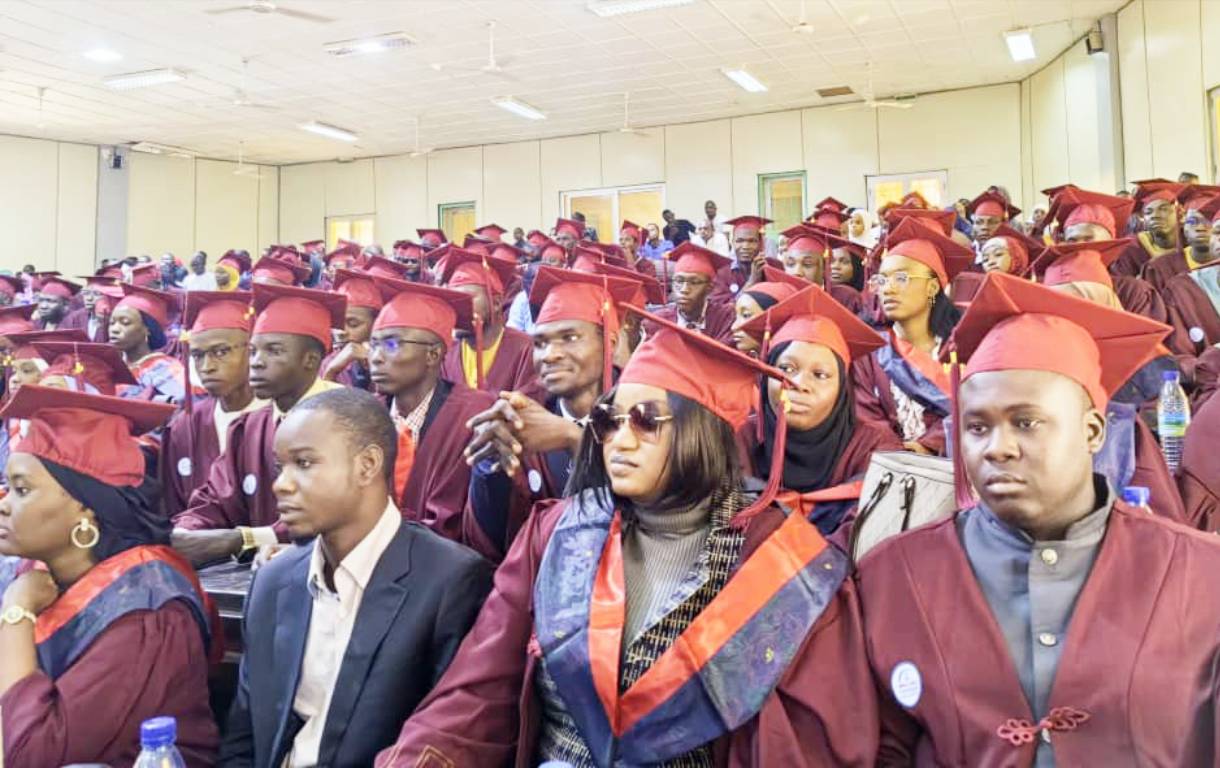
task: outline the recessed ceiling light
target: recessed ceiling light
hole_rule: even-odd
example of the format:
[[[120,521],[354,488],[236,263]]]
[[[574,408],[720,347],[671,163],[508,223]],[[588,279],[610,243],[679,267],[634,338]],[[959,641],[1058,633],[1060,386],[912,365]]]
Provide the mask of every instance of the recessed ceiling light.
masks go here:
[[[1032,60],[1036,58],[1036,54],[1031,31],[1029,28],[1007,32],[1004,35],[1011,58],[1017,62]]]
[[[539,110],[512,97],[504,97],[502,98],[493,98],[492,103],[503,109],[521,117],[532,120],[542,120],[546,119],[546,115]]]
[[[721,72],[740,87],[748,92],[755,93],[766,92],[768,87],[744,69],[739,68],[735,69],[722,68]]]
[[[117,61],[122,59],[122,55],[117,52],[107,48],[99,47],[85,51],[82,55],[86,58],[99,63],[107,63]]]
[[[587,4],[588,10],[601,17],[610,17],[693,4],[694,0],[593,0]]]
[[[299,125],[300,129],[328,138],[348,142],[354,142],[358,140],[357,134],[348,130],[327,124],[314,121],[314,122]]]
[[[104,78],[103,85],[115,90],[126,90],[147,87],[181,81],[186,79],[185,74],[178,70],[170,68],[122,74]]]
[[[414,46],[418,43],[415,38],[403,32],[395,32],[377,36],[326,43],[323,47],[326,52],[337,57],[377,53]]]

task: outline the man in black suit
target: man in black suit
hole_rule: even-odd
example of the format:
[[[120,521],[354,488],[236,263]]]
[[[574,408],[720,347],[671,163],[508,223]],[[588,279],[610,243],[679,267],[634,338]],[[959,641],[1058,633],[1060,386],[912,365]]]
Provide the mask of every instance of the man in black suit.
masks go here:
[[[275,451],[281,470],[274,484],[280,517],[295,542],[314,538],[280,554],[258,571],[247,600],[243,631],[246,651],[241,663],[239,686],[219,759],[224,766],[368,766],[379,750],[393,743],[403,722],[443,674],[491,588],[492,567],[472,551],[404,520],[390,498],[398,435],[383,402],[366,392],[345,388],[317,394],[294,407],[276,430]]]

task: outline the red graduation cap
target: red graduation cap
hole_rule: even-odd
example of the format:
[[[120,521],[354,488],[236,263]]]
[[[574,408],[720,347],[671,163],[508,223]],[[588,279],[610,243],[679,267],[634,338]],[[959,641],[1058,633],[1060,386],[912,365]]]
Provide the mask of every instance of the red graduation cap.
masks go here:
[[[121,263],[112,263],[102,267],[95,271],[94,277],[101,278],[111,278],[117,280],[122,280],[123,276],[123,272]]]
[[[76,471],[112,486],[140,486],[144,480],[146,465],[144,455],[134,435],[143,434],[163,425],[175,412],[176,407],[170,404],[84,393],[55,387],[21,386],[0,412],[0,418],[26,419],[29,423],[27,432],[12,452],[29,454]]]
[[[395,241],[392,247],[394,255],[401,258],[422,258],[424,250],[422,246],[408,239]]]
[[[431,249],[449,242],[443,230],[435,228],[423,228],[415,230],[419,236],[421,245],[426,249]]]
[[[24,291],[24,285],[19,277],[8,275],[0,275],[0,293],[7,295],[11,298],[15,298],[16,295]]]
[[[515,275],[516,265],[503,260],[480,255],[463,249],[452,248],[444,261],[440,282],[449,287],[457,287],[463,285],[479,285],[485,288],[491,296],[503,296],[506,287],[512,280]]]
[[[168,327],[170,313],[178,309],[178,298],[176,294],[132,284],[123,284],[124,297],[115,305],[115,310],[124,307],[130,307],[152,318],[164,329]]]
[[[479,236],[494,242],[500,240],[504,234],[509,231],[494,223],[477,226],[474,231]]]
[[[529,295],[530,305],[536,307],[534,325],[567,320],[585,321],[603,328],[603,387],[609,387],[613,381],[611,366],[621,321],[620,304],[625,304],[636,295],[640,287],[639,281],[543,266],[538,271]]]
[[[549,238],[536,245],[537,251],[537,257],[539,261],[545,261],[549,259],[553,259],[561,263],[566,263],[568,260],[567,252],[565,248]]]
[[[576,246],[573,253],[573,258],[571,269],[587,273],[595,272],[595,265],[604,263],[619,267],[627,268],[626,261],[620,257],[610,255],[603,249],[581,244]]]
[[[440,287],[389,278],[380,278],[375,282],[385,303],[372,326],[374,331],[392,328],[414,328],[433,332],[448,349],[456,329],[475,332],[473,301],[469,295],[462,292]]]
[[[886,246],[888,255],[900,255],[923,264],[934,272],[942,288],[947,287],[954,276],[969,267],[974,262],[974,253],[972,249],[958,243],[928,227],[917,224],[915,220],[903,220],[886,235]]]
[[[1023,275],[1028,269],[1032,261],[1042,254],[1046,247],[1044,243],[1013,228],[1007,223],[1001,223],[989,239],[1001,239],[1005,241],[1011,260],[1009,274]],[[980,282],[982,278],[981,273],[974,273]],[[955,283],[954,294],[956,300],[958,288]]]
[[[1021,213],[1021,209],[1013,205],[1001,195],[988,189],[973,199],[966,207],[967,214],[971,216],[978,214],[998,217],[1005,222]]]
[[[568,219],[560,217],[557,220],[554,228],[556,233],[566,232],[570,234],[577,240],[583,239],[585,228],[584,223],[573,219]]]
[[[334,290],[347,298],[347,307],[360,307],[379,312],[383,306],[382,296],[373,276],[365,272],[358,272],[346,269],[340,269],[335,272]]]
[[[817,253],[828,259],[832,249],[843,245],[846,241],[830,232],[824,229],[804,224],[799,224],[783,231],[783,235],[788,238],[787,250],[802,253]]]
[[[35,331],[31,318],[37,308],[37,304],[26,304],[28,305],[0,307],[0,336],[7,336],[11,334]]]
[[[1074,282],[1095,282],[1114,287],[1108,268],[1132,242],[1129,238],[1116,240],[1072,243],[1059,243],[1049,246],[1032,265],[1032,273],[1048,287]]]
[[[1220,194],[1202,201],[1196,200],[1192,200],[1187,210],[1192,210],[1203,216],[1210,221],[1214,221],[1218,213],[1220,213]]]
[[[821,208],[814,211],[805,221],[814,224],[820,227],[824,227],[836,232],[840,230],[842,224],[847,221],[850,217],[845,211],[829,208]]]
[[[150,287],[159,283],[160,279],[160,268],[158,264],[154,263],[148,263],[144,264],[140,264],[132,268],[130,272],[130,283],[137,286]]]
[[[1069,187],[1061,192],[1053,199],[1047,216],[1048,220],[1062,222],[1059,229],[1064,230],[1078,223],[1088,223],[1100,226],[1106,230],[1112,238],[1117,236],[1121,228],[1125,227],[1135,205],[1135,201],[1129,198],[1083,190],[1076,187]]]
[[[1182,205],[1184,210],[1194,209],[1198,210],[1210,200],[1220,195],[1220,186],[1197,184],[1186,185],[1177,197],[1178,202]]]
[[[827,196],[815,204],[813,209],[818,210],[827,209],[845,213],[849,207],[847,204],[831,196]]]
[[[290,244],[288,245],[272,245],[269,250],[267,255],[279,259],[296,263],[308,260],[305,255],[295,246]],[[341,245],[345,241],[339,241]]]
[[[84,280],[85,284],[82,290],[91,289],[95,291],[104,292],[109,290],[116,295],[121,295],[121,279],[112,276],[95,274],[87,276],[77,276]]]
[[[1069,183],[1060,185],[1054,186],[1041,190],[1041,194],[1048,198],[1052,198],[1058,195],[1062,192],[1069,189],[1080,189],[1077,185]]]
[[[527,259],[527,255],[525,251],[511,244],[497,241],[492,243],[489,249],[489,257],[515,263],[523,262]]]
[[[796,294],[798,290],[795,286],[787,282],[775,281],[765,281],[752,284],[748,288],[742,289],[741,294],[753,295],[760,294],[770,299],[771,303],[768,308]],[[805,286],[812,285],[805,280]]]
[[[186,295],[185,307],[182,320],[183,327],[189,329],[189,334],[222,329],[239,330],[247,333],[251,331],[253,320],[252,293],[243,291],[188,291]]]
[[[331,348],[332,338],[331,329],[342,328],[345,320],[346,297],[340,294],[311,289],[269,284],[255,284],[253,292],[253,305],[257,315],[251,334],[281,333],[307,336],[318,340],[328,352]]]
[[[889,230],[893,230],[903,219],[912,219],[924,225],[933,226],[939,230],[944,236],[948,237],[954,229],[957,218],[956,213],[952,210],[923,209],[917,208],[897,207],[885,212],[884,220]]]
[[[804,289],[791,295],[745,323],[740,329],[763,344],[764,350],[783,343],[797,340],[824,345],[832,350],[847,367],[855,359],[885,345],[885,341],[880,335],[843,306],[819,286],[809,284]]]
[[[798,276],[788,274],[783,270],[766,264],[763,269],[765,281],[771,283],[779,283],[788,285],[795,289],[795,291],[800,291],[814,284],[807,280]]]
[[[761,231],[768,224],[772,223],[772,220],[764,217],[749,215],[728,219],[725,223],[731,226],[735,232],[739,229],[750,231]]]
[[[42,280],[39,290],[40,293],[65,299],[70,299],[78,293],[80,289],[80,285],[57,276],[50,276]]]
[[[298,285],[310,276],[311,270],[302,264],[283,258],[270,255],[261,258],[254,265],[252,271],[252,278],[255,283],[265,280],[272,280],[282,284],[291,286]]]
[[[386,277],[394,279],[407,279],[407,268],[403,264],[381,256],[369,256],[362,269],[368,276],[377,278]]]
[[[236,270],[240,275],[250,271],[252,267],[252,262],[249,253],[243,250],[229,250],[220,258],[219,263],[229,266]]]
[[[112,345],[103,343],[50,341],[36,342],[31,343],[35,352],[50,364],[42,376],[59,375],[91,386],[97,394],[114,395],[118,384],[134,385],[138,383],[118,349]]]
[[[23,332],[12,332],[4,335],[11,346],[6,364],[14,360],[43,359],[33,346],[33,342],[47,342],[54,341],[77,342],[84,343],[89,341],[84,329],[59,329],[47,331],[34,330]]]
[[[1188,185],[1159,178],[1135,181],[1136,189],[1134,196],[1136,207],[1142,208],[1149,202],[1155,200],[1162,200],[1176,202],[1179,195]]]
[[[486,256],[490,254],[490,249],[493,243],[490,239],[482,237],[472,234],[468,234],[465,238],[462,247],[481,256]]]
[[[640,285],[636,295],[626,302],[639,306],[646,304],[663,304],[666,300],[666,294],[664,288],[658,280],[628,267],[621,267],[603,262],[593,265],[593,273],[622,278],[635,281]]]
[[[312,240],[304,241],[300,243],[300,248],[309,251],[318,248],[324,247],[325,241],[321,239],[314,239]]]
[[[664,255],[665,259],[674,262],[674,273],[693,273],[702,274],[714,278],[719,270],[731,264],[731,260],[710,249],[695,245],[688,240]]]
[[[646,238],[643,227],[628,220],[624,220],[619,228],[620,234],[625,234],[634,238],[637,244],[642,244]]]

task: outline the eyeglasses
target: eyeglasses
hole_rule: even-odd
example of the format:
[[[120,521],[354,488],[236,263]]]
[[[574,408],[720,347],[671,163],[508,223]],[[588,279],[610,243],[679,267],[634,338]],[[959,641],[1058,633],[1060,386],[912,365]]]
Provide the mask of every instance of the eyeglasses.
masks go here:
[[[673,420],[674,416],[661,414],[659,403],[648,401],[635,404],[625,413],[615,413],[612,406],[608,404],[598,404],[590,414],[588,424],[596,440],[601,443],[609,442],[624,423],[629,423],[633,433],[640,440],[651,443],[657,443],[662,424]]]
[[[671,283],[675,289],[680,289],[688,287],[695,289],[706,286],[710,284],[710,280],[698,278],[690,278],[678,276],[672,279]]]
[[[370,339],[367,343],[369,352],[371,353],[380,351],[387,355],[395,355],[402,349],[404,344],[411,344],[430,347],[435,345],[435,342],[414,340],[395,337],[389,337],[382,339]]]
[[[190,349],[189,356],[191,360],[194,364],[198,365],[206,359],[210,359],[214,362],[222,362],[235,348],[229,345],[219,345],[214,347],[206,349],[200,349],[194,348]]]
[[[891,285],[900,291],[906,289],[912,280],[921,279],[921,280],[932,279],[933,275],[912,275],[904,271],[899,271],[889,275],[877,274],[870,277],[868,283],[875,290],[879,291],[884,289],[887,285]]]

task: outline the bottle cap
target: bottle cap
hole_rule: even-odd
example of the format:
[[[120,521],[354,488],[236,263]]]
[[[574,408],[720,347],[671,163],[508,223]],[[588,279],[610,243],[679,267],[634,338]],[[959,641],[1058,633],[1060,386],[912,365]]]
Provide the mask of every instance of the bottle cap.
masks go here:
[[[1150,488],[1141,486],[1126,486],[1122,492],[1122,500],[1127,503],[1137,506],[1148,506],[1150,499]]]
[[[146,749],[153,749],[174,744],[176,737],[176,721],[174,717],[162,716],[143,721],[141,725],[141,748]]]
[[[1175,370],[1162,371],[1162,380],[1166,382],[1178,382],[1180,378],[1179,372]]]

